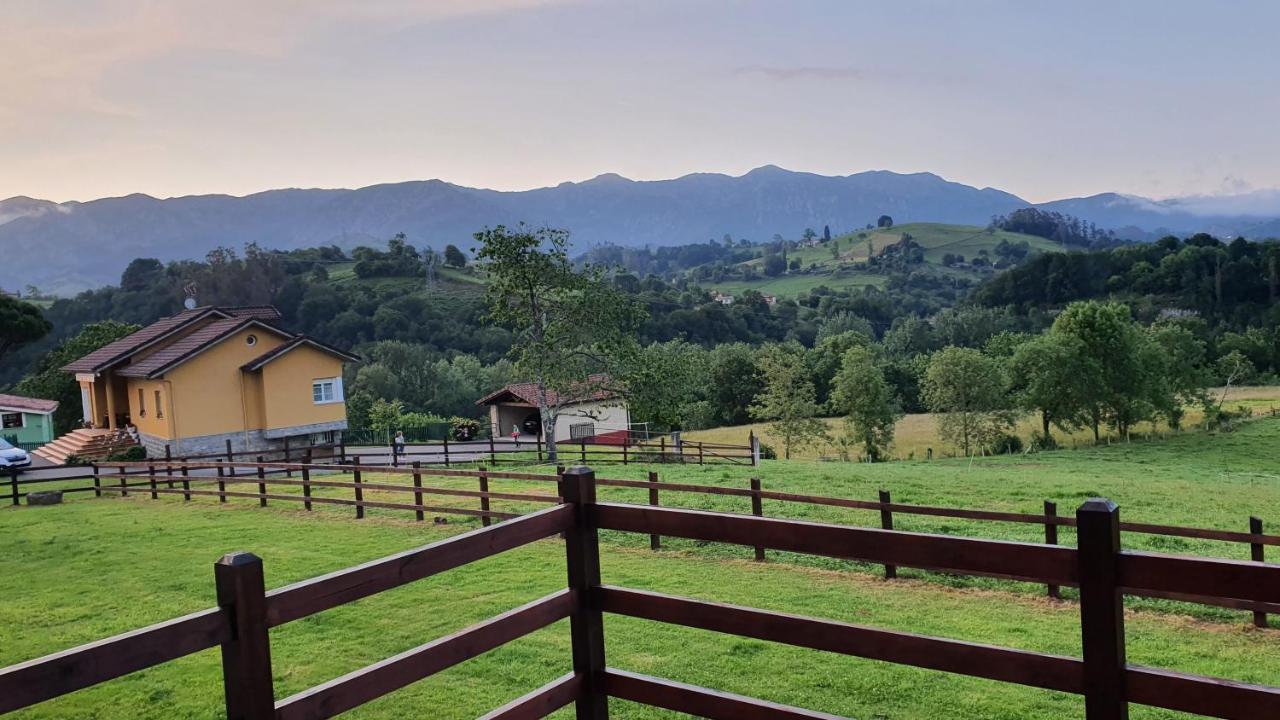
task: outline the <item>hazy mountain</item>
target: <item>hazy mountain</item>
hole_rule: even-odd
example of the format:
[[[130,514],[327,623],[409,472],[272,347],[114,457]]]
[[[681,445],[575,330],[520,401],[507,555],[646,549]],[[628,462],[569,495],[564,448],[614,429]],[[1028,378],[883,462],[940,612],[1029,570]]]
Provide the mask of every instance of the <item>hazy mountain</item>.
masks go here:
[[[378,185],[357,189],[286,189],[244,196],[208,195],[161,199],[140,195],[61,204],[21,197],[0,201],[0,289],[35,284],[46,290],[68,292],[116,281],[127,261],[140,256],[172,259],[199,258],[218,244],[238,248],[248,242],[284,249],[334,243],[344,247],[380,242],[403,231],[415,245],[440,248],[450,242],[466,247],[472,233],[483,226],[524,222],[569,228],[580,247],[608,242],[634,246],[690,243],[724,235],[760,241],[778,233],[795,238],[807,227],[841,232],[874,223],[880,214],[890,214],[896,222],[923,221],[977,224],[1031,203],[1003,191],[950,182],[930,173],[905,174],[877,171],[831,177],[764,166],[739,177],[700,173],[663,181],[633,181],[614,174],[519,193],[468,188],[437,180]],[[1205,229],[1234,233],[1263,226],[1280,214],[1252,213],[1248,217],[1206,214],[1218,207],[1206,201],[1152,201],[1113,193],[1044,204],[1112,229],[1131,226],[1135,233],[1167,230],[1182,233]],[[1249,198],[1249,210],[1280,200],[1278,193]]]

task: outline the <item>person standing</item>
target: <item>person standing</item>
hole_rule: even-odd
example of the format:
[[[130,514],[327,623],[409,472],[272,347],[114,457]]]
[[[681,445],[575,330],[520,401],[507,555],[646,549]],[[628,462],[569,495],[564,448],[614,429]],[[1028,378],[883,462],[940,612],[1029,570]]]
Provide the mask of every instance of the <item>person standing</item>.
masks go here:
[[[405,450],[405,439],[403,431],[398,430],[393,440],[393,452],[395,453],[397,462],[399,457],[403,455]]]

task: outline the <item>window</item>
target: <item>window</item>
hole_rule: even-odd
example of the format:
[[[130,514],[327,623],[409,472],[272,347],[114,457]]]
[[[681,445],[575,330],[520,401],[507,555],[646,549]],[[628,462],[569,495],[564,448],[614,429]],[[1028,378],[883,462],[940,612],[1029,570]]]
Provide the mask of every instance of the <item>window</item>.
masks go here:
[[[0,425],[4,428],[20,428],[24,427],[24,417],[22,413],[5,413],[0,416]]]
[[[145,400],[144,389],[138,388],[137,392],[138,398],[139,417],[145,417],[146,415]]]
[[[341,402],[343,401],[343,395],[341,378],[323,378],[314,380],[312,386],[313,402],[316,404],[323,404]]]
[[[158,389],[154,391],[154,405],[156,412],[156,418],[164,418],[163,407],[161,400],[161,393]]]

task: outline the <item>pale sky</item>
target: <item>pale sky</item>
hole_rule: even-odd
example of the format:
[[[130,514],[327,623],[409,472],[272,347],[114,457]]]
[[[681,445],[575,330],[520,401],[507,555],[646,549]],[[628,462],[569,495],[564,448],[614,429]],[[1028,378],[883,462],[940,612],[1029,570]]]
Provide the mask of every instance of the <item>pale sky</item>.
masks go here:
[[[0,0],[0,197],[27,195],[62,201],[142,192],[162,197],[204,193],[244,194],[277,187],[353,187],[431,177],[472,186],[519,190],[615,172],[636,179],[661,179],[698,171],[739,174],[764,163],[832,175],[871,170],[928,171],[968,184],[997,187],[1036,201],[1115,190],[1158,197],[1280,187],[1280,2],[828,1],[392,0]]]

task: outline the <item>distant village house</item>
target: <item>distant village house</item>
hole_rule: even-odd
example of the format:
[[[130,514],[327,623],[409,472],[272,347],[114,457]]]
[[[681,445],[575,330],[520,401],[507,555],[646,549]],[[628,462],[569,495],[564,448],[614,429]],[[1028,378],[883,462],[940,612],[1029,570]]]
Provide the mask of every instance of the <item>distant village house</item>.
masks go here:
[[[0,394],[0,437],[16,445],[46,443],[53,439],[53,414],[60,404],[56,401],[5,394]]]
[[[624,444],[629,436],[630,420],[628,408],[624,400],[615,393],[603,389],[562,400],[553,392],[549,391],[549,403],[560,405],[554,432],[554,442],[586,442],[598,444]],[[477,401],[477,405],[488,406],[491,424],[496,436],[511,437],[513,428],[519,428],[522,439],[533,441],[542,438],[536,383],[518,383],[508,385]]]

